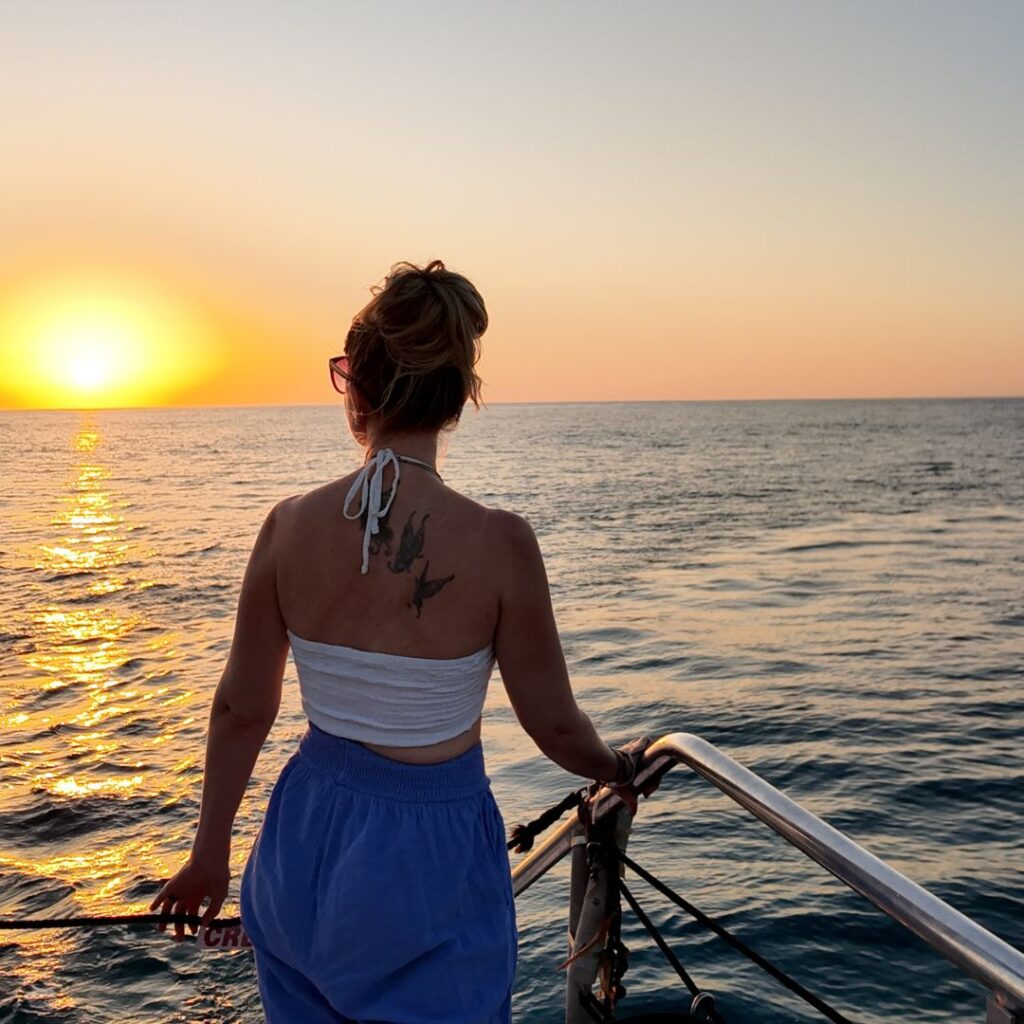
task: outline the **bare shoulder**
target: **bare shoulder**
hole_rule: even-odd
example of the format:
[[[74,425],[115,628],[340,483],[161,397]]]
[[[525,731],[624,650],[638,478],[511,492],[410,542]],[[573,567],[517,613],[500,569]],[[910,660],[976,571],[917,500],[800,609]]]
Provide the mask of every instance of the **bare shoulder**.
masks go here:
[[[539,548],[532,527],[524,516],[504,509],[485,505],[458,491],[447,490],[449,523],[458,535],[461,546],[479,560],[481,566],[490,565],[502,575],[540,560]]]
[[[326,509],[336,506],[341,485],[340,481],[332,481],[305,492],[293,495],[280,499],[271,510],[271,514],[277,523],[285,527],[293,526],[321,513]]]
[[[529,521],[523,515],[500,509],[489,509],[489,545],[499,570],[502,591],[507,595],[525,588],[533,589],[538,583],[547,586],[543,558],[537,538]]]
[[[322,503],[322,498],[317,495],[320,488],[315,491],[288,496],[277,501],[268,511],[260,531],[260,541],[265,545],[272,548],[279,554],[284,554],[288,547],[291,538],[301,534],[308,525],[311,517],[315,515],[315,508]]]
[[[446,489],[452,521],[457,524],[465,539],[471,536],[479,538],[490,552],[500,552],[518,547],[528,546],[533,537],[532,529],[524,516],[499,508],[485,505],[463,493],[452,489]]]
[[[304,494],[296,494],[278,500],[269,510],[266,521],[273,528],[278,529],[289,526],[300,514],[305,504],[305,499],[310,495]]]
[[[537,541],[533,530],[528,520],[520,514],[502,509],[492,508],[487,510],[489,521],[489,528],[495,542],[501,545],[503,549],[514,555],[532,552],[537,546]]]

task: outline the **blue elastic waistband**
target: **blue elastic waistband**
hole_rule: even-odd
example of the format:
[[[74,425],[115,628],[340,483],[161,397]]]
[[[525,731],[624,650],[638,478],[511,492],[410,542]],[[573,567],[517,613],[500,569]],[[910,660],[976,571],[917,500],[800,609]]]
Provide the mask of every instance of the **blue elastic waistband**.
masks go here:
[[[436,764],[412,765],[379,755],[355,741],[330,734],[309,722],[307,731],[302,735],[297,753],[303,762],[347,788],[373,795],[408,801],[448,801],[472,797],[488,789],[490,780],[485,772],[482,746],[479,742],[458,757]]]

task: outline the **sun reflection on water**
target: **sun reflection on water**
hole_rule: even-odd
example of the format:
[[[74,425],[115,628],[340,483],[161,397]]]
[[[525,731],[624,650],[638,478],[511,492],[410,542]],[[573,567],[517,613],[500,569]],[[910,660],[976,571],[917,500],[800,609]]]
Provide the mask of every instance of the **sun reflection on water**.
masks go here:
[[[86,413],[70,443],[73,462],[68,486],[57,510],[38,522],[37,543],[27,559],[37,591],[26,607],[31,641],[17,651],[22,672],[4,689],[9,708],[0,721],[29,740],[5,758],[12,769],[11,806],[55,822],[54,838],[27,854],[0,853],[0,873],[32,880],[10,906],[0,906],[0,913],[18,915],[24,893],[39,894],[29,905],[33,915],[119,913],[145,909],[132,888],[140,877],[160,877],[168,868],[166,846],[143,835],[144,814],[129,811],[132,800],[156,798],[163,806],[174,804],[194,788],[193,758],[180,761],[180,771],[165,771],[148,753],[174,737],[173,732],[150,736],[134,727],[126,736],[121,729],[139,722],[152,704],[189,703],[194,692],[159,684],[176,652],[166,633],[151,628],[140,611],[122,612],[107,606],[104,599],[118,591],[145,592],[155,581],[137,577],[144,559],[134,551],[123,503],[111,490],[111,469],[101,458],[104,439],[93,414]],[[23,985],[52,1010],[69,1009],[77,1005],[64,986],[54,983],[70,950],[66,931],[12,932],[9,941],[18,948],[17,972]],[[126,829],[108,825],[97,831],[96,820],[118,821],[122,816]],[[91,822],[84,834],[76,822]]]
[[[128,778],[119,779],[113,778],[83,782],[73,777],[62,778],[47,787],[51,793],[63,796],[78,796],[100,794],[108,795],[127,792],[141,786],[143,782],[143,776],[138,774]]]
[[[87,607],[65,610],[57,606],[39,610],[35,618],[36,635],[41,639],[35,650],[25,655],[25,661],[39,673],[50,678],[41,687],[47,690],[58,690],[76,684],[90,685],[102,690],[110,682],[108,674],[127,662],[131,656],[122,641],[141,622],[138,616],[127,619],[117,614]]]
[[[66,574],[107,572],[91,582],[87,593],[94,594],[109,593],[126,585],[127,581],[112,577],[108,571],[125,563],[128,546],[124,519],[106,488],[110,470],[91,461],[79,465],[70,493],[64,498],[63,507],[55,513],[49,524],[61,533],[55,543],[40,545],[41,558],[36,562],[36,568],[49,571],[56,577]],[[101,442],[97,430],[82,429],[73,443],[73,448],[91,455]]]

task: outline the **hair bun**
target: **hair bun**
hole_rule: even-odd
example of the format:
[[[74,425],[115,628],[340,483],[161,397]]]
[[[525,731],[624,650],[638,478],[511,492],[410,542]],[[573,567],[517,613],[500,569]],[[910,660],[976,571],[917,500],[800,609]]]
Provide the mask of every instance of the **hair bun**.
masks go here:
[[[377,410],[391,426],[417,430],[417,424],[398,412],[411,404],[418,409],[419,429],[434,429],[440,415],[442,425],[457,420],[467,399],[479,408],[481,380],[474,370],[480,354],[480,338],[488,327],[488,315],[481,295],[466,277],[447,268],[442,260],[436,259],[421,267],[406,260],[393,265],[383,283],[370,288],[374,298],[356,315],[346,346],[355,378],[376,386],[379,396]]]

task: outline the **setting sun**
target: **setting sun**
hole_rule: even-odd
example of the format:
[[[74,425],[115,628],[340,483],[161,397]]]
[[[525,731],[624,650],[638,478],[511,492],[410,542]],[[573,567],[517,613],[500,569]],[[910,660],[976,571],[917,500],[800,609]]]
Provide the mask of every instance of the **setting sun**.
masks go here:
[[[87,351],[73,355],[69,367],[71,378],[75,385],[84,390],[92,390],[101,385],[108,376],[108,367],[109,359],[107,353],[102,351]]]
[[[215,332],[207,319],[181,301],[150,284],[125,278],[76,275],[19,284],[0,294],[0,371],[5,388],[21,403],[34,406],[63,407],[128,406],[156,404],[209,375],[218,362]]]

